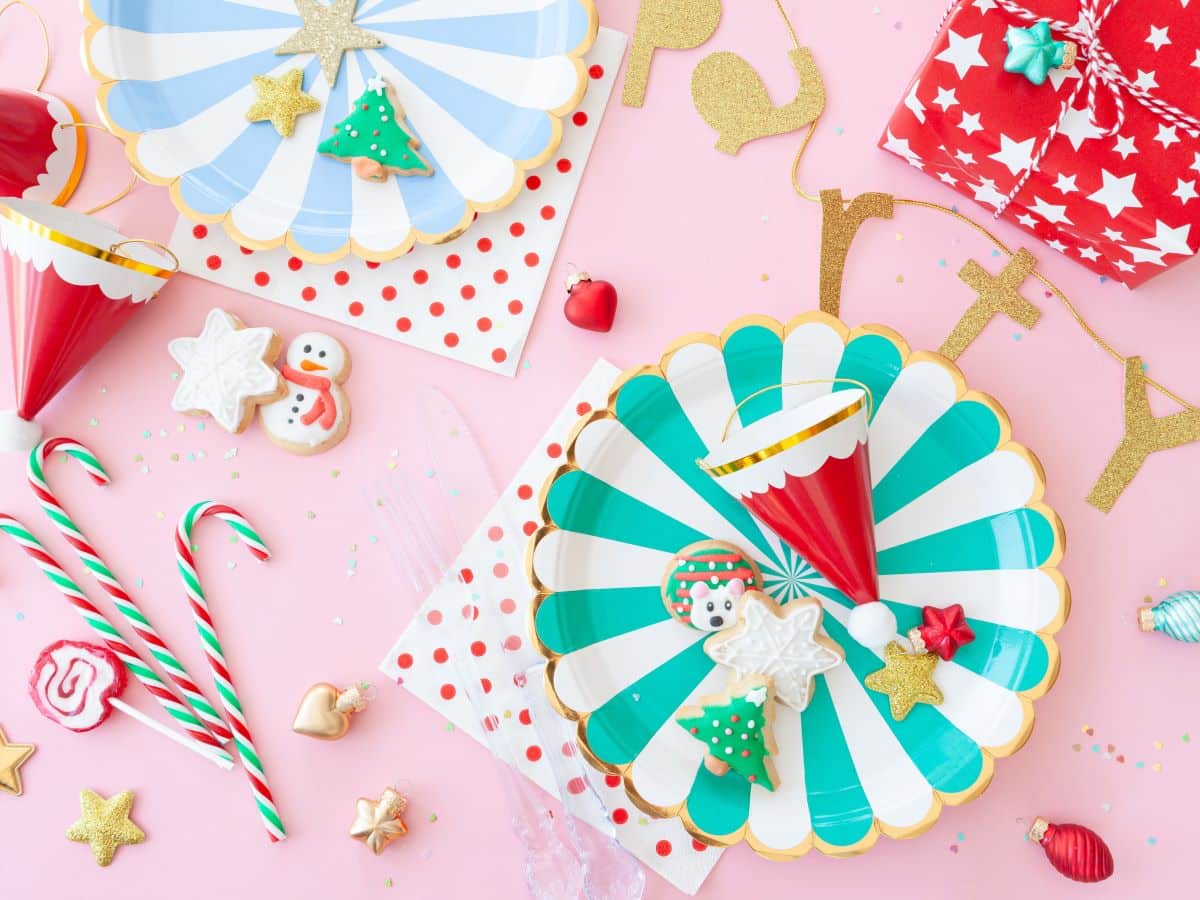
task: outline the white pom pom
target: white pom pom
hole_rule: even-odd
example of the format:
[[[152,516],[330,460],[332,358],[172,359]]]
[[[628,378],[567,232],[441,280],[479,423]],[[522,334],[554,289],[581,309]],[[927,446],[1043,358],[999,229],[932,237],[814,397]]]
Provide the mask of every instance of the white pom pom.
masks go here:
[[[27,454],[38,444],[42,436],[42,430],[38,423],[21,418],[15,410],[2,410],[0,414],[0,453],[14,453]]]
[[[897,619],[888,606],[881,602],[871,602],[857,606],[851,611],[847,626],[850,634],[859,644],[871,648],[883,647],[890,641],[896,638],[897,630]]]

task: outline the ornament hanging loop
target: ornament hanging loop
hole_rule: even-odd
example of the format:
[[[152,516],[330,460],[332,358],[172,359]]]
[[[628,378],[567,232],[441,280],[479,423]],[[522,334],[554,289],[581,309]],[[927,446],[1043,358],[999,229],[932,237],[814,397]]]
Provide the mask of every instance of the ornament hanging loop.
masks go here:
[[[721,441],[726,440],[732,423],[742,407],[759,396],[773,390],[789,387],[824,384],[848,384],[863,390],[866,396],[867,404],[867,417],[869,421],[873,414],[874,408],[873,395],[869,387],[863,382],[853,379],[841,377],[826,379],[810,379],[780,383],[760,388],[744,398],[736,405],[728,417],[721,432]]]
[[[148,239],[139,239],[135,238],[121,241],[114,244],[109,247],[109,252],[114,254],[118,253],[119,248],[133,244],[149,246],[170,259],[172,265],[171,274],[177,273],[180,270],[181,264],[176,254],[168,247],[160,242]]]
[[[367,698],[357,685],[346,689],[339,694],[334,705],[335,709],[339,712],[348,714],[360,712],[367,707]]]
[[[43,18],[34,6],[24,0],[10,0],[0,8],[0,17],[12,7],[22,7],[36,19],[42,33],[44,50],[44,61],[40,76],[33,90],[40,91],[43,86],[48,74],[51,52],[50,41],[47,27]]]
[[[116,204],[128,196],[139,181],[137,173],[131,170],[131,178],[117,195],[85,211],[84,215],[92,215]],[[124,144],[119,137],[102,125],[94,123],[80,122],[66,122],[58,124],[57,128],[73,128],[94,129],[111,136]],[[22,2],[22,0],[13,0],[13,2]]]

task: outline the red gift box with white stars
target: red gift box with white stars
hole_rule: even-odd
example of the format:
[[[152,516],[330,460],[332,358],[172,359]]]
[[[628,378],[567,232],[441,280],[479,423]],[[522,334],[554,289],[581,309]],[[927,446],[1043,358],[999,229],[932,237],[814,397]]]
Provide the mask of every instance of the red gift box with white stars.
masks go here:
[[[991,213],[1019,224],[1046,244],[1104,276],[1135,287],[1200,252],[1200,30],[1200,0],[961,0],[949,10],[931,49],[885,129],[879,145],[980,204]],[[1071,69],[1054,69],[1039,87],[1019,72],[1004,71],[1010,48],[1004,39],[1010,27],[1027,28],[1040,16],[1052,20],[1053,39],[1072,40],[1055,22],[1081,29],[1088,39],[1075,41],[1080,56]],[[1089,104],[1089,84],[1094,81],[1094,100]],[[1099,27],[1088,27],[1089,14]]]

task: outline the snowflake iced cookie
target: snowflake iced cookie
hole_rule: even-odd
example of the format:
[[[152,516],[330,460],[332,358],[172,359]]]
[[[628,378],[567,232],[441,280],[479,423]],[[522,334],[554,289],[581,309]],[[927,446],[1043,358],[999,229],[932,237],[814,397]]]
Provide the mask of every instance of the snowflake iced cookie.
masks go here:
[[[678,552],[664,576],[662,587],[664,604],[672,617],[699,630],[711,632],[733,627],[737,620],[736,607],[744,592],[762,587],[761,575],[756,564],[734,545],[722,541],[706,540],[687,546]]]
[[[350,423],[350,403],[341,386],[350,376],[351,364],[349,353],[343,344],[329,335],[317,332],[300,334],[289,346],[281,372],[286,388],[285,396],[261,408],[262,423],[271,441],[292,453],[306,455],[322,453],[334,447],[344,439]]]
[[[318,145],[318,153],[350,162],[355,175],[365,180],[379,182],[386,181],[390,175],[432,175],[434,170],[417,151],[420,141],[403,127],[404,111],[400,104],[392,100],[390,86],[383,78],[373,77],[346,117],[335,125],[333,134]]]
[[[236,317],[215,307],[208,313],[203,330],[198,337],[177,338],[169,342],[168,351],[183,371],[171,404],[175,411],[191,415],[209,415],[229,433],[241,433],[248,427],[258,406],[278,399],[284,392],[283,378],[272,366],[282,348],[282,341],[272,329],[263,327],[248,328]]]
[[[724,694],[701,698],[700,706],[683,708],[676,714],[676,722],[694,738],[704,743],[707,751],[704,758],[705,767],[716,776],[723,776],[732,772],[773,792],[779,784],[772,757],[778,752],[771,729],[771,718],[774,710],[770,680],[758,676],[753,676],[731,685]]]
[[[811,700],[815,676],[835,668],[844,661],[844,654],[838,643],[818,634],[824,610],[816,600],[795,599],[782,608],[768,595],[754,591],[744,593],[736,626],[705,640],[705,651],[714,661],[733,669],[738,678],[756,675],[770,679],[777,700],[798,711],[803,711]]]

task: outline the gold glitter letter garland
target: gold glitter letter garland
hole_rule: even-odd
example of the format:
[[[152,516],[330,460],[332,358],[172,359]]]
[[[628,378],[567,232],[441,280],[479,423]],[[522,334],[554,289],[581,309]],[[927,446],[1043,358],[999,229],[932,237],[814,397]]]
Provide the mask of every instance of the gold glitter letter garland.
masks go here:
[[[1041,310],[1019,293],[1019,288],[1036,266],[1036,258],[1027,249],[1020,249],[998,276],[993,276],[974,260],[969,260],[960,271],[958,277],[977,292],[978,298],[965,313],[938,351],[951,360],[956,360],[996,315],[1004,314],[1026,329],[1034,328],[1040,317]]]
[[[1131,482],[1148,456],[1153,453],[1200,440],[1200,410],[1191,409],[1156,419],[1150,411],[1143,360],[1136,356],[1125,359],[1125,435],[1088,497],[1088,502],[1105,513],[1109,512],[1123,491]]]
[[[825,93],[822,79],[809,48],[795,48],[789,55],[799,76],[800,86],[796,98],[782,107],[774,107],[758,72],[736,52],[718,52],[705,57],[692,73],[691,90],[694,105],[706,122],[718,132],[717,150],[734,156],[746,142],[759,138],[795,131],[814,121],[824,109]]]
[[[639,11],[624,83],[622,101],[626,106],[639,107],[643,106],[651,59],[656,49],[689,49],[699,46],[708,40],[716,30],[721,14],[721,0],[642,0]]]
[[[821,191],[820,196],[823,212],[822,237],[820,264],[820,310],[836,317],[840,316],[840,302],[845,262],[853,240],[863,222],[872,217],[891,219],[893,214],[893,196],[885,193],[867,193],[857,196],[847,207],[839,189]]]

